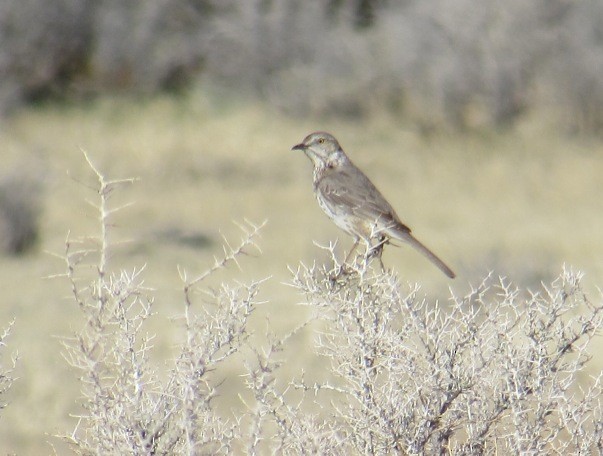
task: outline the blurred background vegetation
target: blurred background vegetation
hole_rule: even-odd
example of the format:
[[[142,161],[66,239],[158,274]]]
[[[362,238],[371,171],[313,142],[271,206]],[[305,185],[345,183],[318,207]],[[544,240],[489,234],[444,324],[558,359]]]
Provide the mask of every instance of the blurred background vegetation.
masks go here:
[[[330,114],[356,117],[384,107],[427,128],[467,128],[485,125],[495,127],[511,125],[527,112],[536,109],[554,110],[559,124],[568,131],[599,133],[603,122],[603,79],[599,76],[603,63],[603,5],[597,0],[572,1],[564,0],[505,1],[435,0],[314,0],[306,3],[293,0],[149,0],[142,2],[115,0],[4,0],[0,6],[0,77],[2,81],[0,106],[5,113],[24,103],[49,99],[84,99],[104,93],[151,93],[182,90],[202,80],[218,82],[220,86],[259,98],[285,112],[298,115]]]
[[[0,328],[16,317],[9,344],[20,357],[9,405],[0,418],[0,449],[25,455],[51,451],[48,442],[61,446],[51,436],[73,428],[78,382],[60,356],[61,346],[55,339],[81,327],[65,282],[41,278],[62,272],[65,265],[45,252],[62,253],[67,230],[79,235],[97,234],[94,213],[84,202],[94,196],[86,187],[93,179],[78,148],[84,148],[109,178],[140,177],[140,181],[120,193],[117,203],[136,202],[117,216],[113,241],[128,240],[113,249],[115,268],[146,264],[147,283],[156,289],[157,347],[168,358],[174,335],[168,318],[181,311],[182,289],[176,265],[203,270],[221,250],[222,235],[231,239],[240,235],[232,220],[268,221],[260,245],[265,253],[244,263],[251,272],[234,271],[219,278],[271,277],[263,289],[268,304],[260,312],[256,326],[261,334],[269,316],[271,328],[291,329],[303,321],[304,312],[293,305],[302,298],[282,283],[291,280],[286,265],[323,260],[326,256],[311,243],[341,239],[341,249],[349,248],[348,239],[322,215],[311,193],[311,164],[289,149],[312,130],[323,129],[335,134],[354,161],[374,180],[407,224],[459,274],[452,286],[461,294],[492,270],[530,288],[557,276],[564,262],[584,270],[591,290],[603,283],[603,141],[603,2],[596,0],[482,0],[144,0],[4,0],[0,2],[0,246]],[[446,300],[449,283],[416,253],[404,248],[386,251],[384,261],[410,282],[420,282],[428,294]],[[311,372],[314,360],[302,335],[293,342],[296,359]],[[224,394],[224,409],[241,407],[236,395]],[[224,391],[236,391],[237,374],[224,382]]]

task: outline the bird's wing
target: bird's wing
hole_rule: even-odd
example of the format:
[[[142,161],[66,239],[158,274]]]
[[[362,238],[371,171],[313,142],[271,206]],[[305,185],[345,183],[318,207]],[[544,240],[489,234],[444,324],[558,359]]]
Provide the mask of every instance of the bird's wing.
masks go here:
[[[333,212],[349,211],[356,216],[365,220],[375,220],[376,228],[393,238],[408,243],[426,257],[450,278],[454,278],[455,274],[446,264],[429,249],[415,238],[408,227],[401,222],[393,209],[378,190],[362,172],[356,168],[352,168],[324,174],[316,185],[316,190],[320,192],[324,203],[330,206]]]
[[[383,226],[391,225],[401,231],[410,233],[410,229],[400,221],[394,210],[370,180],[356,166],[352,165],[343,169],[325,173],[317,184],[317,189],[321,194],[325,202],[335,208],[347,207],[350,212],[360,218],[367,220],[373,220]]]

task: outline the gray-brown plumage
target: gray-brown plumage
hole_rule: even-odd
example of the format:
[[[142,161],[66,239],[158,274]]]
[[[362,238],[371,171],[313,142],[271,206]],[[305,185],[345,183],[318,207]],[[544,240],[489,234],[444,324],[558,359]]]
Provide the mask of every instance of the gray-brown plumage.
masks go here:
[[[411,234],[411,230],[401,222],[395,211],[365,174],[350,161],[335,138],[327,132],[314,132],[307,136],[302,143],[293,146],[292,150],[301,150],[310,158],[314,166],[314,191],[321,208],[334,222],[339,227],[356,239],[352,252],[361,240],[367,245],[367,253],[380,255],[383,247],[392,238],[409,244],[421,253],[450,278],[454,278],[455,274],[448,266]]]

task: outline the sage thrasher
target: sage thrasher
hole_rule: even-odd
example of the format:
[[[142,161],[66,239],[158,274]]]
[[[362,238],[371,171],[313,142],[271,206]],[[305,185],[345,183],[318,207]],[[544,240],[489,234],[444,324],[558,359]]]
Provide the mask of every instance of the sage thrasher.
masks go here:
[[[362,240],[366,245],[366,257],[377,256],[380,260],[383,247],[392,239],[408,243],[421,253],[450,278],[454,278],[455,274],[446,264],[411,234],[411,229],[402,223],[392,207],[365,174],[352,163],[333,136],[325,132],[314,132],[307,136],[302,143],[293,146],[292,150],[301,150],[310,158],[314,165],[313,182],[314,192],[321,208],[333,221],[336,225],[354,238],[355,243],[351,250],[350,256]]]

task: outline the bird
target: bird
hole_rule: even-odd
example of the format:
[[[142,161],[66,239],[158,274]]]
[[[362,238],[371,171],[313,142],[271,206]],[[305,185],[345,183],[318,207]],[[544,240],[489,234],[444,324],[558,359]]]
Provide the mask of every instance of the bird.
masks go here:
[[[384,246],[394,240],[409,244],[424,256],[450,278],[454,278],[456,273],[428,248],[415,238],[410,228],[402,222],[391,205],[366,175],[352,163],[334,136],[324,131],[317,131],[306,136],[302,142],[293,146],[292,150],[303,151],[313,164],[313,187],[314,193],[321,208],[338,227],[354,238],[354,244],[344,263],[346,262],[362,241],[365,245],[367,259],[376,255],[381,262],[381,254]]]

